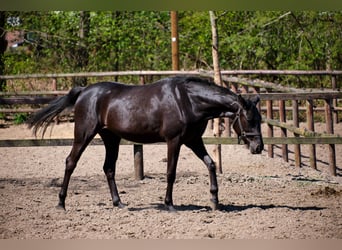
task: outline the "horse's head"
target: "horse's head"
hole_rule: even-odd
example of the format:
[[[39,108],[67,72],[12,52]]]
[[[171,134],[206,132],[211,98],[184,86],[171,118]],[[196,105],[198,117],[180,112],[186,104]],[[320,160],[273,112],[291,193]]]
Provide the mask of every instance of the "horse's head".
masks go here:
[[[261,116],[256,106],[256,105],[260,100],[259,96],[256,96],[250,99],[245,99],[239,94],[238,100],[240,107],[233,119],[232,126],[238,135],[239,141],[242,140],[248,145],[252,154],[260,154],[264,148],[261,130]]]

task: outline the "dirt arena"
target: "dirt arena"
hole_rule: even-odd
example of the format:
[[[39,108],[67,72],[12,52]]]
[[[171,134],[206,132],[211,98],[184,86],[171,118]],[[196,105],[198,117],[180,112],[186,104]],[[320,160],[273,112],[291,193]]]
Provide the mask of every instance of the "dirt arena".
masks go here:
[[[276,158],[268,158],[266,150],[260,155],[251,155],[244,146],[222,145],[223,163],[223,174],[218,175],[221,209],[217,211],[210,211],[209,177],[206,166],[183,146],[178,165],[177,179],[174,190],[174,201],[178,212],[172,213],[165,210],[163,204],[166,186],[166,145],[144,145],[144,162],[145,178],[141,181],[134,180],[132,146],[121,146],[117,169],[117,183],[122,201],[128,205],[123,209],[113,208],[102,166],[104,158],[104,146],[89,146],[83,155],[72,177],[66,202],[67,212],[55,209],[64,172],[64,160],[72,147],[40,147],[0,148],[0,239],[7,239],[185,239],[203,238],[226,239],[342,239],[342,145],[336,145],[338,176],[334,177],[329,175],[327,153],[327,146],[317,144],[318,170],[310,169],[306,147],[302,145],[303,167],[299,169],[294,166],[292,152],[288,163],[279,158],[280,148],[275,148]],[[0,128],[0,139],[31,138],[31,131],[20,125],[7,128]],[[65,123],[54,127],[51,134],[46,137],[68,138],[72,137],[73,123]],[[335,127],[336,133],[342,135],[342,126],[338,123]],[[208,145],[208,152],[212,154],[212,146]],[[316,126],[317,131],[322,130],[324,126]]]

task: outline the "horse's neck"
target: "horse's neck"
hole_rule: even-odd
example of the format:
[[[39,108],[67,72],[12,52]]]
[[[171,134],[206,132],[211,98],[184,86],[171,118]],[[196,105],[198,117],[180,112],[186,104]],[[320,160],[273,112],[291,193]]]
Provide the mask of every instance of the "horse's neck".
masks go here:
[[[233,93],[232,92],[220,93],[214,93],[202,91],[196,95],[193,95],[193,101],[197,107],[197,109],[202,111],[205,114],[209,114],[207,115],[211,116],[219,117],[226,116],[221,114],[228,113],[234,113],[238,112],[241,106],[238,102],[237,96]]]

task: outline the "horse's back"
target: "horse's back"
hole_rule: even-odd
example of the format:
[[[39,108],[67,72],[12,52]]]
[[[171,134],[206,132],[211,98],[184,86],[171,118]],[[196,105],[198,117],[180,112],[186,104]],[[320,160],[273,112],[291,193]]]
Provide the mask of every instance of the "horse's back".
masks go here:
[[[173,133],[178,133],[181,126],[179,109],[177,101],[174,97],[173,85],[166,82],[158,82],[142,86],[128,85],[111,82],[100,82],[86,88],[80,96],[75,108],[75,123],[86,123],[100,128],[109,130],[121,137],[130,140],[141,142],[150,142],[165,141],[167,137],[171,137]]]
[[[190,97],[199,89],[206,90],[208,85],[206,81],[201,81],[196,78],[176,77],[165,78],[154,83],[145,85],[129,85],[112,82],[101,82],[90,86],[83,91],[75,107],[75,123],[87,123],[83,126],[93,126],[93,128],[104,129],[110,130],[118,136],[133,141],[145,143],[152,142],[165,141],[180,135],[203,133],[204,128],[206,124],[206,120],[197,115],[194,109],[196,105]]]

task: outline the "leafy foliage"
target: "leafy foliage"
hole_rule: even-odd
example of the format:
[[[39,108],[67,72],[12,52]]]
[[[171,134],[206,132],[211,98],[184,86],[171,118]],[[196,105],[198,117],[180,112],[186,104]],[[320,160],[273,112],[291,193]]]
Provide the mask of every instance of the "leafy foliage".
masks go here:
[[[23,124],[28,118],[28,115],[25,113],[17,113],[19,114],[15,114],[14,119],[14,124],[19,125],[19,124]]]
[[[4,30],[26,30],[26,49],[7,52],[4,57],[5,65],[5,74],[92,71],[143,70],[167,70],[171,68],[171,60],[170,17],[169,12],[149,11],[128,12],[106,11],[89,12],[88,17],[82,21],[81,12],[73,11],[51,11],[47,12],[7,12],[7,17],[20,17],[20,22],[15,24],[7,23]],[[341,69],[342,61],[342,12],[296,11],[292,12],[272,11],[216,11],[218,18],[221,69],[313,69],[317,70],[330,69]],[[210,20],[208,12],[192,11],[180,11],[179,16],[180,65],[184,70],[203,68],[212,69]],[[274,77],[270,80],[302,87],[319,87],[316,80],[310,78]],[[328,84],[328,79],[322,79],[324,84]],[[84,35],[79,35],[83,28]],[[85,24],[85,20],[90,21]]]

